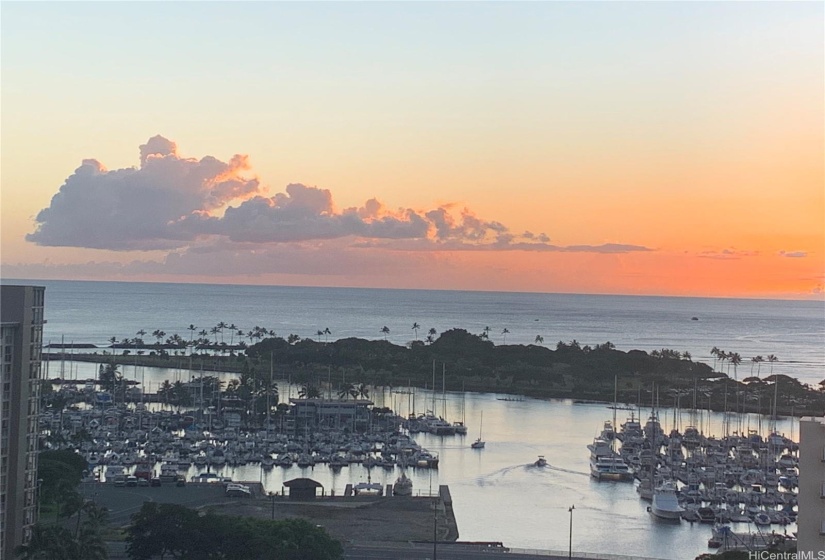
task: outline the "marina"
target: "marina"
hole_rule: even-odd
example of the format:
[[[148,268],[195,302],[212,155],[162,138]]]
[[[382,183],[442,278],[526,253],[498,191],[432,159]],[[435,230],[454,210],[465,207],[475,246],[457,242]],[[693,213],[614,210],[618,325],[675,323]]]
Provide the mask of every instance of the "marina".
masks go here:
[[[568,528],[573,504],[573,551],[652,558],[693,558],[709,549],[721,502],[688,504],[683,521],[665,521],[648,512],[656,486],[636,479],[635,452],[623,458],[634,472],[633,482],[597,481],[591,474],[590,445],[597,438],[621,432],[623,423],[643,434],[653,400],[649,393],[631,402],[608,403],[521,397],[504,387],[498,392],[434,392],[409,386],[403,377],[390,386],[368,387],[371,402],[396,412],[404,420],[441,416],[455,435],[438,435],[425,431],[405,434],[438,459],[438,468],[381,466],[381,451],[364,453],[365,462],[344,463],[347,451],[333,463],[277,463],[280,453],[256,462],[236,464],[211,465],[200,450],[184,474],[189,480],[201,474],[261,485],[267,492],[282,492],[287,481],[307,476],[338,495],[360,484],[392,488],[403,472],[412,483],[412,496],[430,496],[449,484],[460,540],[503,542],[507,547],[534,550],[568,550]],[[316,337],[328,327],[334,340],[353,336],[404,344],[416,337],[409,325],[418,320],[423,330],[462,327],[479,334],[486,325],[509,327],[508,344],[532,344],[538,331],[549,341],[573,339],[594,345],[609,339],[619,350],[676,348],[691,352],[693,361],[714,364],[711,348],[719,346],[750,356],[776,354],[781,361],[761,364],[761,378],[780,372],[812,385],[821,382],[825,334],[822,303],[749,300],[387,290],[377,290],[46,281],[50,305],[43,343],[93,343],[102,353],[112,336],[132,338],[139,329],[182,333],[188,339],[187,324],[199,328],[244,316],[244,332],[259,324],[284,336]],[[755,430],[764,442],[773,431],[791,440],[798,440],[798,425],[783,415],[773,428],[768,399],[752,404],[748,413],[709,412],[678,407],[680,398],[662,393],[657,413],[661,430],[649,431],[659,439],[678,429],[686,463],[691,445],[743,436]],[[119,369],[132,387],[146,388],[145,409],[172,417],[180,412],[168,398],[151,398],[167,381],[187,383],[208,374],[229,385],[240,373],[190,370],[188,357],[177,356],[162,368],[123,363]],[[795,523],[758,525],[745,503],[724,501],[724,509],[730,510],[730,535],[794,535]],[[99,363],[73,361],[68,357],[48,362],[48,376],[74,380],[97,379]],[[724,481],[718,479],[711,487],[687,477],[676,481],[678,493],[698,499]],[[276,380],[279,404],[299,398],[300,385],[289,378]],[[753,488],[740,482],[727,490],[732,501]],[[794,451],[779,454],[777,463],[792,469]],[[783,485],[794,483],[794,471],[778,472]],[[760,374],[755,363],[752,371],[740,367],[740,376]],[[470,447],[479,436],[485,443],[483,450]],[[640,464],[652,455],[638,450]],[[347,381],[358,382],[357,374],[347,374]],[[388,325],[392,333],[381,334],[381,325]],[[441,389],[440,378],[427,384]],[[614,449],[623,457],[617,438]],[[457,426],[470,427],[465,436]],[[683,395],[681,405],[693,400]]]
[[[153,475],[181,475],[190,480],[226,479],[260,483],[265,492],[284,493],[284,482],[304,476],[320,482],[325,493],[345,494],[347,486],[369,492],[371,488],[391,488],[415,496],[434,495],[441,484],[449,484],[461,540],[501,541],[510,546],[535,549],[564,549],[566,539],[545,528],[566,522],[569,504],[576,504],[576,516],[587,530],[573,535],[576,548],[585,551],[668,558],[668,547],[678,546],[686,559],[713,550],[715,523],[728,520],[731,534],[758,533],[792,535],[796,525],[771,522],[770,511],[782,512],[787,503],[767,504],[772,498],[788,500],[793,491],[772,482],[743,467],[738,482],[728,478],[739,471],[733,466],[747,455],[741,449],[755,449],[736,435],[723,438],[704,434],[722,434],[731,421],[724,413],[704,413],[698,447],[688,450],[684,442],[694,436],[684,428],[682,462],[706,477],[697,483],[689,470],[674,468],[673,427],[667,423],[644,426],[639,420],[641,414],[652,415],[651,409],[630,408],[624,426],[612,432],[620,458],[639,476],[654,455],[634,447],[632,437],[651,433],[661,444],[656,455],[657,479],[669,471],[682,497],[699,492],[684,514],[695,523],[664,521],[646,511],[651,504],[641,499],[633,483],[599,481],[592,476],[587,438],[580,426],[600,426],[589,439],[589,445],[611,435],[612,423],[603,419],[613,414],[608,405],[526,399],[520,402],[503,401],[495,394],[434,393],[418,389],[399,394],[370,389],[376,404],[392,404],[401,415],[389,424],[408,425],[413,399],[430,407],[435,396],[448,424],[463,415],[469,425],[484,425],[485,452],[472,450],[472,436],[424,431],[375,431],[367,436],[338,432],[286,435],[264,431],[219,437],[191,429],[196,414],[178,413],[156,404],[146,405],[143,421],[136,409],[120,414],[88,411],[80,414],[80,424],[118,434],[118,438],[104,437],[105,449],[86,446],[85,452],[105,479],[109,467],[121,475],[136,474],[149,439],[158,436],[148,450],[154,454]],[[776,430],[787,446],[777,458],[788,486],[793,482],[794,449],[791,440],[794,427],[790,419],[779,419]],[[632,535],[644,532],[648,538],[628,538],[607,548],[604,539],[592,534],[592,527],[616,528]],[[680,426],[692,426],[696,412],[661,409],[661,418],[675,418]],[[729,466],[734,470],[699,468],[698,457],[718,457],[726,447],[729,454],[712,464]],[[734,422],[747,426],[771,426],[769,419],[747,414]],[[136,431],[138,421],[146,430],[146,442],[140,445],[116,424]],[[298,390],[280,379],[278,392],[286,398]],[[509,519],[501,522],[495,512],[506,506],[512,513]],[[745,482],[761,486],[759,503]],[[80,378],[92,364],[74,364]],[[78,413],[65,413],[64,424],[76,422]],[[426,413],[412,415],[416,421],[424,421]],[[768,431],[762,441],[771,442]]]

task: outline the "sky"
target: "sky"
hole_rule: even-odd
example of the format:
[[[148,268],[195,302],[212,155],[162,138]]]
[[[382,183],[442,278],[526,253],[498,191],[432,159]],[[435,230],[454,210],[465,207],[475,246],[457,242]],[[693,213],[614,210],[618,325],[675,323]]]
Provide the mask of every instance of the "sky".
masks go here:
[[[825,7],[822,2],[332,2],[162,2],[3,2],[0,11],[1,124],[0,133],[0,274],[4,278],[114,280],[694,296],[822,299],[825,286]]]

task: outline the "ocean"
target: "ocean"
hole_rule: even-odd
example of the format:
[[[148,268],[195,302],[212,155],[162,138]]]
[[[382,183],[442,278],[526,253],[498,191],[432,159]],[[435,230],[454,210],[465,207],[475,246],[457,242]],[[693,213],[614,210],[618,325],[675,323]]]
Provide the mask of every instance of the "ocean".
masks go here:
[[[711,347],[741,354],[740,378],[750,370],[750,356],[775,354],[774,372],[793,376],[813,385],[825,378],[825,303],[818,301],[791,301],[474,292],[53,281],[19,281],[47,286],[45,342],[86,342],[105,346],[110,338],[133,338],[138,330],[160,330],[188,339],[190,324],[207,331],[222,321],[246,332],[258,325],[284,336],[316,337],[319,330],[330,329],[330,339],[353,337],[383,339],[382,327],[389,327],[388,340],[402,345],[417,337],[411,325],[419,323],[419,339],[432,328],[439,332],[456,327],[480,334],[489,325],[492,342],[506,344],[531,344],[540,335],[552,348],[558,340],[592,345],[610,341],[620,350],[669,348],[692,353],[693,359],[712,364]],[[569,507],[574,506],[573,551],[605,554],[622,554],[631,557],[691,559],[706,551],[710,531],[707,525],[660,523],[650,517],[631,484],[599,483],[588,477],[588,445],[614,413],[603,405],[554,400],[502,401],[503,395],[450,392],[436,397],[436,406],[450,421],[465,420],[469,435],[443,438],[419,433],[415,440],[441,457],[440,469],[411,472],[415,494],[449,483],[461,540],[500,541],[513,548],[567,551]],[[326,467],[263,470],[251,465],[221,471],[235,480],[261,481],[268,491],[280,491],[283,482],[299,476],[309,476],[339,494],[347,483],[367,481],[367,469],[352,465],[337,473]],[[673,426],[699,425],[706,434],[722,435],[722,414],[706,413],[698,418],[666,408],[659,411],[666,433]],[[372,396],[378,405],[387,405],[404,415],[413,408],[408,394],[381,392]],[[140,368],[148,383],[185,372]],[[372,469],[372,481],[390,485],[401,472]],[[746,415],[742,425],[767,433],[767,422],[756,415]],[[798,439],[798,423],[784,418],[777,429]],[[434,396],[427,391],[415,390],[418,413]],[[75,377],[93,376],[95,364],[76,364]],[[482,429],[481,414],[486,449],[473,451],[469,445]],[[295,394],[295,387],[280,382],[280,395]],[[533,467],[538,454],[547,457],[548,468]],[[769,372],[770,364],[761,364],[762,376]],[[619,411],[619,424],[631,412]],[[133,369],[124,365],[123,371],[128,379]],[[53,363],[49,376],[60,373]],[[744,524],[734,530],[755,529]]]
[[[739,375],[749,374],[754,356],[776,355],[773,372],[794,376],[804,383],[817,384],[825,378],[825,301],[804,301],[451,291],[111,282],[4,280],[4,283],[33,283],[46,286],[46,310],[45,343],[79,342],[107,345],[110,338],[134,338],[137,332],[163,330],[168,336],[176,333],[188,341],[190,324],[207,331],[222,321],[246,333],[257,325],[275,331],[278,335],[317,338],[317,331],[330,330],[329,340],[351,337],[383,339],[382,327],[388,327],[387,340],[399,345],[426,336],[430,328],[439,332],[460,327],[478,335],[490,326],[489,337],[496,344],[533,344],[539,335],[550,348],[558,342],[577,340],[582,346],[611,342],[620,350],[653,350],[665,348],[690,352],[693,360],[713,364],[712,347],[742,355]],[[227,343],[233,335],[227,329],[222,336]],[[762,374],[772,366],[761,364]],[[417,333],[411,327],[416,323],[421,326]],[[150,333],[143,339],[154,341]]]

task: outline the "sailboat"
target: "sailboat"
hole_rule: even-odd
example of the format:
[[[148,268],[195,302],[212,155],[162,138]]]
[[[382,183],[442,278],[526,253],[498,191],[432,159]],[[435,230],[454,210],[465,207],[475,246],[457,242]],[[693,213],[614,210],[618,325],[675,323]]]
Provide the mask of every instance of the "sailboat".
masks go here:
[[[482,449],[485,447],[485,443],[482,439],[481,436],[483,424],[483,410],[481,413],[481,419],[480,423],[479,436],[477,440],[471,444],[471,448],[476,449]]]

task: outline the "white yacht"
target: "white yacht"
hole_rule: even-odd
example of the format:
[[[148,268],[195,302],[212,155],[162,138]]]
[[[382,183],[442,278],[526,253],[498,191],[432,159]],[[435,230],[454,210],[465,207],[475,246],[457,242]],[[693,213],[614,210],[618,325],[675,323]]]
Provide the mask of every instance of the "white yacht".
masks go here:
[[[680,521],[685,509],[679,505],[676,493],[676,485],[674,481],[667,480],[660,483],[654,491],[650,509],[650,513],[659,518],[669,520]]]
[[[591,476],[599,480],[633,481],[633,475],[627,463],[614,451],[610,443],[606,440],[600,437],[595,439],[593,443],[587,446],[591,452],[590,461]]]

